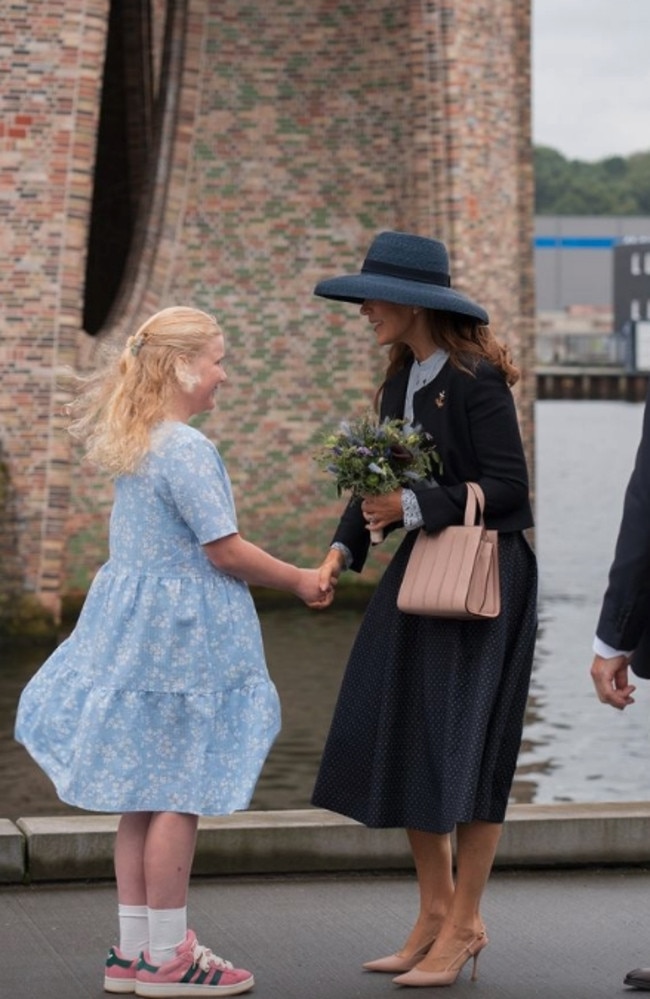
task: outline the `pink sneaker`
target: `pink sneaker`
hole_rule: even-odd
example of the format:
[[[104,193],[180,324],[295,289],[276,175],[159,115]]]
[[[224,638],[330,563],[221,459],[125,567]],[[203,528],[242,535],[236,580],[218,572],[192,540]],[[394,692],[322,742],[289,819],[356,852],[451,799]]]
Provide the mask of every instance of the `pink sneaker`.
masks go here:
[[[123,994],[135,992],[136,980],[136,968],[139,958],[131,959],[124,957],[118,948],[111,947],[108,954],[105,965],[104,991]]]
[[[185,941],[177,947],[176,957],[158,967],[149,963],[145,954],[141,955],[137,965],[135,990],[137,996],[157,998],[187,996],[227,996],[241,994],[254,986],[254,977],[249,971],[234,968],[232,964],[215,955],[207,948],[199,944],[194,931],[188,930]]]

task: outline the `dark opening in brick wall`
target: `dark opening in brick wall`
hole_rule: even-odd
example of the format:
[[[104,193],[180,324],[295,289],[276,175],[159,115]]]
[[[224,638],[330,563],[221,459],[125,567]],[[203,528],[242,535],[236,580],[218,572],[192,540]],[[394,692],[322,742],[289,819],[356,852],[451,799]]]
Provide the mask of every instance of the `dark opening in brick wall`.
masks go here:
[[[86,269],[83,324],[86,331],[94,335],[102,329],[119,292],[135,233],[138,214],[145,190],[148,167],[154,144],[154,92],[152,46],[151,0],[112,0],[110,7],[94,175],[94,183]]]

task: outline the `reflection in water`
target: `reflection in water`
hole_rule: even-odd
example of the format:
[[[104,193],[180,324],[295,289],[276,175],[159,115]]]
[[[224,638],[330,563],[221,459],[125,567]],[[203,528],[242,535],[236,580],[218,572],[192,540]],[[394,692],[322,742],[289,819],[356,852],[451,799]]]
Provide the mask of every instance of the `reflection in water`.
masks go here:
[[[632,467],[643,413],[640,405],[610,402],[546,402],[537,404],[537,520],[536,543],[541,572],[540,623],[534,671],[519,762],[512,797],[518,803],[536,803],[640,800],[648,797],[650,684],[639,683],[636,705],[620,713],[598,703],[588,673],[592,637],[620,516],[623,492]],[[261,618],[269,669],[277,685],[283,705],[284,726],[263,771],[251,807],[265,809],[306,808],[345,663],[360,620],[358,610],[336,609],[319,614],[297,605],[288,609],[262,611]],[[37,646],[18,652],[0,651],[0,750],[4,765],[0,771],[0,815],[11,818],[41,814],[65,814],[71,810],[57,801],[51,785],[11,736],[16,701],[23,684],[49,652]]]
[[[361,618],[361,612],[353,610],[317,613],[298,607],[294,610],[266,611],[260,615],[269,670],[278,689],[283,711],[282,730],[267,760],[251,804],[251,808],[278,809],[307,807],[346,661]]]
[[[534,738],[532,733],[544,725],[544,697],[538,681],[538,658],[544,632],[544,621],[540,615],[533,673],[525,717],[524,730],[517,768],[511,794],[512,800],[519,804],[533,803],[536,799],[536,794],[540,776],[551,774],[555,768],[551,759],[546,750],[547,742],[540,738]]]
[[[296,601],[295,607],[264,611],[260,615],[269,670],[278,688],[283,708],[283,727],[265,765],[251,807],[267,810],[307,807],[317,768],[347,657],[361,618],[361,611],[344,609],[321,613],[310,611]],[[14,819],[21,816],[68,814],[72,809],[59,802],[50,783],[21,746],[12,740],[16,704],[23,685],[51,651],[42,645],[11,650],[0,649],[0,753],[4,764],[0,771],[0,816]]]
[[[528,718],[525,734],[533,749],[521,751],[520,767],[532,764],[535,775],[535,802],[633,801],[648,798],[648,763],[650,759],[649,718],[650,684],[637,680],[636,704],[620,712],[598,703],[590,678],[591,644],[620,519],[624,491],[632,468],[640,436],[643,405],[620,402],[543,402],[537,404],[537,548],[541,573],[540,627],[531,695],[538,717]]]

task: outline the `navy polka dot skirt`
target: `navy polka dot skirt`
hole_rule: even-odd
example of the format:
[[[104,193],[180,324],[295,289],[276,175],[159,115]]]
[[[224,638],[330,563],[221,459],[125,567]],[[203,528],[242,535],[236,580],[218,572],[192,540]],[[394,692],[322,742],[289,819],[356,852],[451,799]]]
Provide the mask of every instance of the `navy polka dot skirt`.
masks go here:
[[[499,536],[502,612],[493,620],[450,620],[403,614],[396,607],[397,592],[417,531],[406,535],[372,597],[351,652],[316,782],[312,804],[343,814],[371,827],[403,827],[438,833],[449,833],[456,824],[476,820],[503,822],[519,751],[533,658],[537,621],[537,573],[535,557],[523,535],[515,532]]]

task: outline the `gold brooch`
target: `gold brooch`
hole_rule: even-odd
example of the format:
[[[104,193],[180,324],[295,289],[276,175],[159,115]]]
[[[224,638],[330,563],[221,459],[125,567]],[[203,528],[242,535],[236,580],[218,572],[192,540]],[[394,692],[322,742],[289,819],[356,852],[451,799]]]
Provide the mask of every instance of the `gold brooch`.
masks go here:
[[[435,404],[438,408],[442,408],[444,406],[446,399],[446,394],[444,390],[438,394],[435,400]]]

